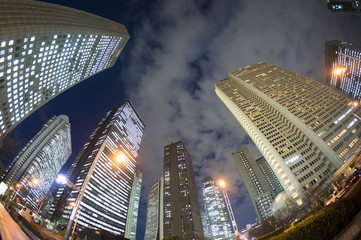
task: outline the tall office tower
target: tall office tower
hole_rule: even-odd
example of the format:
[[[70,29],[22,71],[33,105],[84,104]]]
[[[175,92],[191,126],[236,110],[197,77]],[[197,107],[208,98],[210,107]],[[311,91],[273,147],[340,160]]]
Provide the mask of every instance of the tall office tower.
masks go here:
[[[264,220],[268,218],[273,215],[271,208],[271,205],[278,193],[279,193],[283,190],[281,185],[277,178],[274,174],[270,167],[263,157],[257,160],[255,160],[249,151],[247,147],[243,147],[237,151],[232,154],[239,172],[249,194],[253,205],[256,212],[259,220]]]
[[[173,235],[177,235],[184,239],[198,239],[203,238],[203,231],[201,215],[192,164],[191,158],[183,142],[179,141],[180,142],[172,143],[164,147],[164,237],[168,237]]]
[[[206,239],[210,239],[209,228],[207,217],[204,211],[201,211],[202,222],[203,228],[204,238]]]
[[[134,176],[131,194],[129,206],[128,211],[126,226],[125,238],[129,239],[134,240],[136,239],[137,223],[139,207],[140,196],[142,183],[143,173],[139,170],[137,168]]]
[[[360,0],[328,0],[327,3],[328,9],[332,12],[336,12],[354,14],[361,14],[361,4]]]
[[[127,102],[110,110],[94,130],[89,139],[85,144],[75,160],[70,170],[69,180],[81,189],[90,169],[94,164],[94,170],[86,187],[80,206],[80,210],[77,224],[93,230],[109,232],[118,235],[125,236],[127,217],[130,206],[132,188],[136,172],[136,165],[140,146],[144,130],[144,125],[139,116],[130,102]],[[60,187],[55,197],[53,205],[50,210],[52,222],[57,220],[67,223],[72,210],[72,205],[78,197],[78,191],[67,187]]]
[[[0,10],[1,21],[0,30],[0,140],[28,116],[47,102],[69,88],[89,77],[103,70],[113,66],[129,37],[128,33],[123,25],[89,13],[58,5],[39,1],[17,0],[2,0]]]
[[[55,179],[62,167],[71,155],[71,140],[70,125],[68,117],[64,115],[55,116],[49,120],[30,142],[25,146],[8,167],[3,181],[7,186],[12,188],[14,190],[8,189],[11,198],[20,196],[18,200],[26,199],[27,206],[31,206],[32,210],[37,210],[38,206],[37,202],[42,201],[47,194]]]
[[[327,71],[327,84],[342,91],[351,97],[360,101],[361,99],[361,48],[355,46],[350,43],[345,42],[336,40],[326,42],[325,49],[325,56]]]
[[[361,108],[355,108],[352,104],[352,100],[316,81],[286,69],[265,62],[262,62],[242,68],[229,73],[228,78],[214,85],[216,93],[240,123],[256,145],[269,164],[279,180],[287,195],[300,206],[310,201],[331,184],[330,176],[346,162],[358,146],[357,142],[361,136],[361,122],[353,114],[361,115]]]
[[[208,177],[203,180],[202,188],[203,192],[203,198],[206,217],[208,224],[208,231],[211,239],[217,240],[226,239],[231,239],[233,236],[231,228],[231,224],[229,216],[227,212],[226,205],[222,195],[221,191],[218,187],[215,182],[211,177]]]
[[[164,231],[163,228],[163,198],[164,178],[160,178],[159,180],[152,185],[149,191],[148,198],[147,208],[146,227],[145,235],[144,240],[162,240]]]

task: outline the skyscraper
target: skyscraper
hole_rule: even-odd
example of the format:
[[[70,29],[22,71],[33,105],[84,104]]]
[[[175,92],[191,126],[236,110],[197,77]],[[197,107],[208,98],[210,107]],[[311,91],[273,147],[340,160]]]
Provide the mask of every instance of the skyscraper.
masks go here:
[[[336,12],[354,14],[361,14],[361,2],[358,0],[328,0],[327,4],[328,8],[331,12]]]
[[[130,200],[128,211],[126,227],[125,238],[132,239],[130,240],[135,240],[136,238],[137,225],[139,206],[140,196],[142,183],[143,175],[143,173],[139,170],[137,168],[134,176],[133,183]]]
[[[203,199],[205,211],[205,217],[207,222],[208,228],[209,237],[213,240],[232,239],[233,237],[229,216],[227,212],[226,205],[221,192],[215,182],[211,177],[208,177],[203,180],[202,188],[203,192]]]
[[[87,185],[83,198],[80,205],[80,211],[77,224],[93,230],[104,231],[119,235],[125,236],[128,215],[132,210],[130,205],[133,182],[136,181],[136,165],[141,142],[144,130],[144,125],[139,116],[130,102],[127,102],[110,110],[94,130],[89,139],[85,144],[72,165],[69,171],[69,179],[80,189],[94,161],[96,161],[95,168],[90,180]],[[60,187],[55,197],[53,205],[50,210],[52,217],[52,221],[60,220],[66,223],[68,220],[72,210],[72,203],[74,203],[79,193],[77,190],[66,187]],[[135,193],[134,198],[138,195]],[[127,223],[131,224],[132,220]]]
[[[70,125],[68,117],[64,115],[55,116],[48,121],[42,128],[19,153],[8,167],[3,181],[7,186],[12,188],[14,190],[8,189],[11,198],[18,197],[21,202],[25,199],[27,205],[31,207],[33,210],[37,210],[38,206],[37,199],[40,203],[47,194],[51,186],[62,167],[68,159],[71,154],[71,140]]]
[[[207,217],[204,211],[201,211],[202,222],[203,228],[204,238],[206,239],[210,239],[209,228]]]
[[[326,42],[325,49],[325,56],[327,72],[327,84],[333,87],[342,91],[351,97],[359,101],[361,100],[361,48],[355,46],[350,43],[345,42],[336,40]]]
[[[164,237],[176,235],[184,239],[199,239],[203,237],[203,231],[201,215],[193,170],[191,158],[183,142],[179,141],[180,142],[172,143],[164,147]]]
[[[17,0],[1,0],[0,15],[2,16],[0,30],[0,140],[28,116],[47,102],[69,88],[89,77],[103,70],[113,66],[129,37],[128,33],[123,25],[89,13],[58,5],[39,1]]]
[[[146,228],[144,240],[162,240],[164,231],[163,228],[163,195],[164,197],[163,190],[164,178],[160,178],[159,180],[152,185],[149,191],[148,198],[147,209],[146,224]]]
[[[361,115],[361,108],[355,108],[352,104],[352,100],[318,82],[286,69],[265,62],[261,62],[234,71],[228,74],[229,78],[223,80],[215,85],[216,93],[240,123],[256,145],[276,175],[287,195],[300,206],[305,202],[309,202],[319,193],[329,186],[331,182],[330,176],[348,160],[357,147],[357,143],[361,135],[361,123],[353,114]]]
[[[277,195],[279,193],[283,190],[281,185],[268,164],[262,156],[259,160],[255,160],[249,151],[247,147],[243,147],[237,151],[232,154],[239,172],[249,194],[253,205],[257,214],[259,220],[264,220],[268,218],[273,215],[271,208],[271,204]]]

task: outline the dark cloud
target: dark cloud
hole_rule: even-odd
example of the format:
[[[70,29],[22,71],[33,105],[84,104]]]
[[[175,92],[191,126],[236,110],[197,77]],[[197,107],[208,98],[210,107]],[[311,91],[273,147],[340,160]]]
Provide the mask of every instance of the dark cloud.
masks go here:
[[[267,61],[287,68],[318,80],[324,80],[325,76],[323,50],[325,41],[330,39],[355,40],[359,41],[361,27],[352,16],[332,14],[328,12],[325,2],[309,0],[303,1],[239,1],[192,1],[161,1],[150,12],[157,11],[154,15],[150,14],[139,26],[134,28],[134,39],[128,64],[133,67],[122,73],[125,79],[136,79],[136,88],[129,88],[127,92],[147,125],[141,151],[140,167],[145,169],[144,180],[146,189],[162,174],[163,158],[163,146],[173,141],[183,140],[192,156],[199,193],[202,179],[207,176],[215,178],[226,177],[230,184],[230,199],[235,208],[236,217],[239,228],[244,228],[245,224],[254,222],[256,217],[231,155],[236,150],[245,145],[249,146],[256,158],[261,156],[243,129],[217,97],[214,92],[214,83],[226,78],[229,71],[261,61]]]

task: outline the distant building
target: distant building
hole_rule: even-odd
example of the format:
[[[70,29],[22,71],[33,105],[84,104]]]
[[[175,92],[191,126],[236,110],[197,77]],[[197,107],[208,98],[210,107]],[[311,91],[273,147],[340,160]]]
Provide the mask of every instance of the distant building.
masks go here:
[[[327,84],[336,89],[340,90],[354,99],[361,102],[361,47],[354,46],[353,44],[342,41],[334,40],[326,42],[325,51],[325,55],[327,71]]]
[[[23,120],[47,102],[76,84],[108,68],[113,66],[129,38],[129,34],[123,25],[95,15],[67,7],[40,1],[18,0],[2,0],[0,10],[1,19],[0,32],[0,141]]]
[[[331,12],[335,12],[353,14],[361,14],[361,1],[357,0],[328,0],[327,3],[328,8]]]
[[[215,85],[216,93],[240,123],[256,145],[279,180],[285,192],[290,199],[299,206],[305,206],[309,208],[309,204],[315,197],[331,188],[331,183],[345,178],[346,173],[337,171],[341,169],[348,171],[346,167],[353,161],[351,157],[358,149],[361,136],[361,122],[354,114],[361,115],[361,108],[353,105],[353,100],[312,79],[278,66],[264,62],[237,69],[229,73],[227,79],[221,81]]]
[[[207,217],[204,211],[201,211],[202,222],[203,228],[204,238],[206,239],[210,239],[209,228]]]
[[[147,208],[146,225],[145,235],[144,240],[163,240],[164,233],[163,226],[163,197],[164,196],[163,192],[163,188],[164,178],[160,178],[159,180],[152,185],[149,191],[148,198]]]
[[[280,193],[283,189],[279,181],[268,164],[262,156],[259,160],[255,160],[249,151],[247,147],[244,147],[239,150],[233,153],[233,157],[236,163],[239,172],[249,194],[253,205],[256,212],[259,220],[263,220],[268,218],[273,215],[271,208],[271,205],[278,193]]]
[[[126,228],[134,229],[133,221],[127,221],[129,215],[135,208],[139,204],[134,202],[132,207],[132,200],[138,198],[139,185],[141,173],[136,170],[137,160],[145,126],[130,101],[125,103],[110,110],[94,130],[89,138],[76,158],[69,171],[69,180],[75,184],[78,188],[82,188],[83,183],[90,168],[96,159],[96,156],[99,156],[90,180],[86,187],[84,196],[80,204],[80,210],[77,225],[83,227],[101,232],[103,231],[124,237],[126,232]],[[57,192],[52,206],[50,210],[51,220],[66,224],[73,209],[72,205],[76,200],[78,196],[78,191],[62,185]],[[101,146],[105,146],[103,150],[101,152]]]
[[[211,177],[208,177],[203,180],[202,186],[203,194],[203,199],[205,211],[205,218],[207,222],[208,228],[209,237],[213,240],[231,239],[233,236],[231,228],[231,223],[221,191],[218,187],[215,182]]]
[[[180,142],[172,143],[164,147],[164,237],[167,237],[177,235],[184,239],[199,239],[203,238],[203,231],[201,215],[199,203],[191,158],[183,142],[179,141]]]
[[[143,173],[137,169],[134,176],[133,183],[130,200],[128,211],[126,227],[125,238],[132,239],[130,240],[135,240],[136,238],[137,224],[138,217],[139,207],[140,196],[142,183]]]
[[[8,194],[10,194],[10,198],[17,198],[20,202],[25,203],[33,209],[34,211],[38,209],[39,204],[47,194],[59,172],[71,154],[71,140],[70,125],[68,117],[64,115],[52,117],[20,152],[8,167],[3,182],[9,187]]]

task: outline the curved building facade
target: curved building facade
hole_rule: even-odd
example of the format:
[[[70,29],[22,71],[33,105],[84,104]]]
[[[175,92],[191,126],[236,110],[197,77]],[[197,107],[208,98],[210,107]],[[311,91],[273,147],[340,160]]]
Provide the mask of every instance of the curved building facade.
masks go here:
[[[71,149],[71,138],[70,125],[68,117],[64,115],[55,116],[46,123],[41,130],[21,151],[7,168],[3,182],[10,188],[8,192],[11,198],[18,198],[19,202],[26,203],[35,211],[38,209],[38,202],[41,202],[47,194],[51,187],[59,172],[72,153]]]
[[[132,232],[135,234],[133,225],[137,223],[136,219],[139,205],[140,186],[142,177],[142,173],[136,170],[136,166],[140,147],[145,127],[139,116],[130,102],[127,102],[110,110],[94,130],[73,163],[68,174],[70,180],[81,190],[89,172],[91,172],[90,179],[85,186],[85,191],[82,199],[80,203],[80,209],[78,213],[77,225],[100,232],[104,231],[113,234],[131,238]],[[58,220],[65,223],[68,221],[79,193],[76,189],[71,189],[65,186],[61,186],[57,192],[52,206],[49,212],[53,222]]]
[[[305,202],[309,202],[319,193],[331,184],[330,175],[342,166],[357,148],[359,139],[361,135],[361,122],[354,114],[361,115],[361,109],[352,106],[352,100],[316,81],[294,72],[265,62],[261,62],[234,71],[229,74],[229,78],[223,80],[215,85],[216,93],[240,123],[256,145],[265,158],[280,182],[287,195],[300,206]]]
[[[103,70],[113,66],[129,37],[128,33],[123,25],[95,15],[63,6],[38,1],[18,0],[0,0],[0,140],[29,115],[54,97],[87,78]]]

